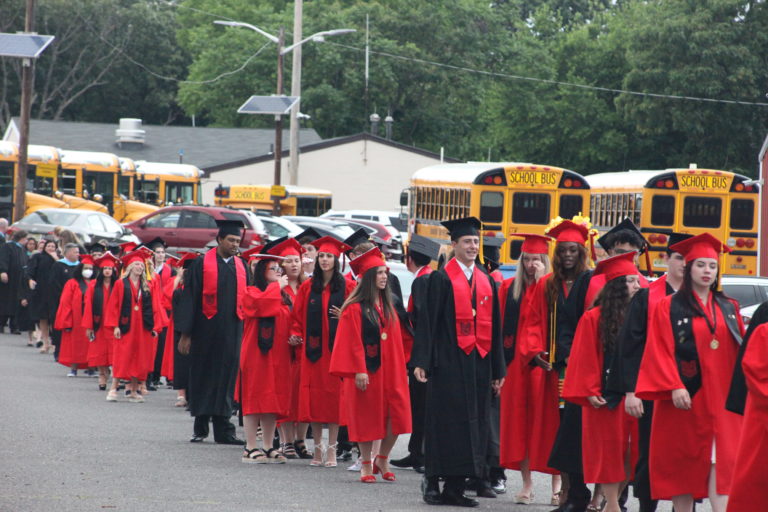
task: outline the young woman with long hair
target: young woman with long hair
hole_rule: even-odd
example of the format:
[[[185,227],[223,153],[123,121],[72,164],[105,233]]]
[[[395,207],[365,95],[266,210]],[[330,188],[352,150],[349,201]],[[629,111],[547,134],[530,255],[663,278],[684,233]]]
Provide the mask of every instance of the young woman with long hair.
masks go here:
[[[546,469],[539,460],[543,458],[537,451],[541,445],[539,438],[543,430],[537,427],[546,415],[542,409],[545,404],[541,399],[548,375],[542,368],[525,363],[519,339],[525,332],[526,312],[536,283],[548,272],[550,265],[548,254],[550,237],[531,234],[515,234],[525,238],[522,245],[516,275],[502,283],[499,294],[503,322],[502,326],[505,361],[507,365],[506,381],[500,395],[500,466],[521,471],[523,487],[514,497],[515,504],[533,504],[534,496],[529,458],[532,451],[536,460],[534,467],[537,472]],[[552,494],[558,493],[560,486],[560,475],[552,474]]]
[[[246,441],[242,461],[248,463],[286,463],[286,456],[272,446],[278,419],[286,418],[290,409],[290,389],[286,377],[290,363],[289,346],[287,342],[291,310],[282,290],[288,286],[288,278],[281,275],[280,256],[270,253],[271,248],[269,243],[260,253],[250,256],[256,262],[251,285],[246,288],[243,300],[244,322],[243,337],[240,355],[240,366],[235,398],[241,404]],[[258,447],[258,430],[260,426],[262,434],[262,448]]]
[[[303,343],[304,347],[299,390],[299,421],[311,423],[314,442],[314,454],[310,466],[337,467],[336,451],[340,419],[340,379],[329,373],[331,354],[334,345],[340,309],[354,285],[345,279],[340,272],[339,260],[341,253],[350,249],[346,244],[327,235],[310,243],[317,249],[316,262],[312,277],[304,282],[299,289],[293,309],[290,343]],[[323,423],[328,425],[328,447],[323,442]]]
[[[50,338],[49,312],[51,308],[51,290],[47,284],[51,274],[51,268],[58,258],[56,241],[50,239],[41,241],[43,247],[41,251],[31,256],[27,271],[29,279],[29,287],[31,291],[30,304],[30,315],[32,320],[37,322],[40,332],[40,338],[43,344],[39,352],[46,353],[53,351]]]
[[[605,512],[620,512],[619,496],[628,482],[637,456],[637,420],[626,413],[623,403],[625,397],[620,393],[608,393],[605,385],[613,355],[618,348],[618,335],[631,299],[641,287],[637,269],[634,263],[635,252],[629,252],[600,261],[593,275],[604,275],[606,283],[597,296],[596,305],[582,316],[575,333],[563,389],[563,398],[582,407],[582,452],[585,482],[599,484],[606,500]]]
[[[113,356],[113,380],[120,379],[129,381],[126,387],[129,394],[129,402],[140,403],[145,401],[143,396],[139,393],[139,383],[145,381],[149,370],[149,353],[154,348],[153,338],[157,336],[156,330],[162,328],[163,324],[162,308],[158,302],[159,298],[154,296],[145,274],[145,262],[150,256],[140,249],[124,255],[122,261],[126,275],[115,283],[108,305],[105,322],[106,327],[113,330],[115,341]]]
[[[86,333],[86,329],[82,326],[85,295],[94,271],[94,261],[89,255],[85,255],[80,258],[80,262],[73,275],[65,284],[61,296],[54,324],[55,329],[62,331],[61,345],[58,363],[71,368],[68,377],[76,377],[78,369],[88,368],[88,355],[89,341]]]
[[[665,297],[654,310],[648,329],[648,338],[641,365],[636,388],[636,397],[647,400],[655,400],[651,435],[650,458],[651,491],[653,499],[671,499],[676,512],[691,512],[694,500],[709,497],[713,512],[724,512],[727,506],[743,417],[724,409],[739,345],[744,332],[738,303],[718,290],[719,256],[729,248],[707,232],[675,244],[669,249],[683,255],[686,265],[682,286],[676,294]]]
[[[91,368],[97,367],[99,371],[98,382],[100,391],[106,390],[107,381],[109,376],[109,368],[112,364],[113,350],[115,340],[113,330],[105,327],[105,314],[117,276],[119,260],[110,253],[105,255],[95,261],[99,274],[89,283],[85,298],[85,307],[82,324],[90,341],[88,352],[88,363]],[[110,390],[107,399],[113,396],[116,400],[116,391]]]
[[[343,378],[343,389],[345,413],[350,440],[358,443],[361,455],[361,482],[375,483],[375,474],[380,472],[385,480],[394,481],[396,476],[389,471],[388,456],[399,434],[411,432],[411,416],[409,391],[407,375],[403,370],[405,359],[398,316],[394,309],[392,293],[389,288],[388,271],[384,258],[377,247],[351,261],[352,270],[361,279],[343,305],[337,335],[337,343],[331,358],[330,372]],[[374,441],[382,440],[374,460],[372,450]]]

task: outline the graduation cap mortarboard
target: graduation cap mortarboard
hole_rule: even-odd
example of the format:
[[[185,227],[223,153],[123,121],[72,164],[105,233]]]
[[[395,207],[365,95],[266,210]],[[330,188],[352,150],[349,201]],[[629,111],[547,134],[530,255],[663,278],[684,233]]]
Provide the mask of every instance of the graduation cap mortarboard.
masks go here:
[[[176,262],[176,266],[186,269],[193,262],[198,258],[199,254],[195,252],[179,252],[180,259]]]
[[[146,253],[146,249],[142,247],[136,250],[130,252],[124,255],[121,259],[123,266],[127,268],[131,263],[138,261],[144,262],[148,257]]]
[[[359,228],[351,235],[344,240],[346,244],[354,249],[358,245],[362,243],[369,242],[370,238],[368,233],[364,228]]]
[[[132,242],[127,242],[120,244],[119,243],[119,247],[124,253],[128,253],[132,251],[138,247],[137,243],[130,241]]]
[[[292,256],[301,256],[303,249],[296,239],[293,238],[283,237],[265,246],[264,250],[272,254],[283,257]]]
[[[93,243],[88,245],[87,247],[88,253],[99,252],[104,253],[107,249],[106,245],[105,245],[100,242],[95,242]]]
[[[616,243],[617,236],[623,231],[627,231],[637,235],[644,245],[637,248],[642,250],[647,243],[647,242],[638,228],[629,218],[624,218],[620,223],[613,227],[603,235],[597,239],[597,241],[603,249],[607,251],[611,249]]]
[[[702,233],[677,243],[669,248],[672,252],[677,252],[683,255],[686,263],[701,258],[719,259],[720,254],[730,252],[730,248],[715,237],[708,233]]]
[[[152,240],[144,245],[150,249],[153,250],[159,245],[163,247],[164,249],[168,247],[165,241],[160,237],[157,237]]]
[[[545,235],[521,233],[517,233],[512,236],[525,238],[521,246],[521,253],[532,254],[548,254],[549,248],[549,244],[553,239],[550,237]]]
[[[671,247],[676,244],[692,237],[694,235],[674,232],[669,235],[667,242],[667,253],[671,253],[676,251],[671,250]]]
[[[173,267],[177,267],[179,262],[180,258],[176,256],[169,253],[166,256],[165,263],[166,263]]]
[[[110,267],[116,268],[119,263],[119,259],[114,255],[110,252],[106,252],[104,255],[94,261],[99,268]]]
[[[557,243],[568,242],[574,242],[581,245],[585,245],[589,235],[589,231],[586,225],[576,223],[570,220],[564,220],[546,232],[546,234],[555,239]]]
[[[311,245],[315,246],[319,252],[329,253],[335,255],[338,259],[343,251],[344,253],[352,249],[349,246],[343,242],[331,236],[325,236],[311,242]]]
[[[294,237],[299,243],[303,245],[303,244],[310,243],[322,237],[322,235],[318,231],[311,227],[309,227]]]
[[[218,219],[214,222],[216,222],[218,229],[218,233],[217,237],[222,238],[231,235],[241,237],[244,226],[243,222],[241,220],[233,219]]]
[[[439,256],[440,244],[426,237],[415,234],[410,237],[407,248],[408,252],[418,253],[428,257],[433,260],[437,260]]]
[[[85,254],[87,255],[80,255],[79,259],[81,264],[85,265],[89,264],[90,265],[95,265],[95,263],[94,259],[91,255]]]
[[[451,240],[454,241],[464,236],[479,236],[479,232],[481,228],[481,222],[475,217],[466,217],[464,218],[444,221],[440,223],[449,231]]]
[[[386,266],[386,262],[384,257],[380,250],[376,247],[374,247],[356,258],[350,261],[349,265],[357,276],[362,276],[370,269],[382,266]]]
[[[634,261],[637,251],[632,251],[607,258],[598,262],[593,275],[597,275],[604,274],[606,279],[606,283],[618,277],[630,275],[636,275],[639,273]]]
[[[487,236],[483,236],[482,242],[484,247],[500,248],[502,246],[506,239],[503,237]]]

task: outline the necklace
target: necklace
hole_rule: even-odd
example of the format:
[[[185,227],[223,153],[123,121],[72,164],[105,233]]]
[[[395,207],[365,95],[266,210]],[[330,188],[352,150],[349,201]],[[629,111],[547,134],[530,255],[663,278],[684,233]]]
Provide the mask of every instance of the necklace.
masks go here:
[[[716,350],[719,348],[720,344],[715,335],[716,330],[717,326],[717,316],[715,306],[715,302],[713,299],[711,303],[712,323],[709,319],[705,312],[704,317],[711,335],[712,335],[712,339],[710,342],[710,347],[712,350]]]

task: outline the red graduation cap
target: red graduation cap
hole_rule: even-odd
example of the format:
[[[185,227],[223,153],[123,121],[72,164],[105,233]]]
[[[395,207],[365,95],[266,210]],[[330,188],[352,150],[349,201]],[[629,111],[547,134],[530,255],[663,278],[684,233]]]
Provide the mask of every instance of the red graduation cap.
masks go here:
[[[144,262],[151,257],[152,257],[153,253],[144,247],[140,247],[139,249],[135,250],[124,255],[121,260],[123,264],[126,268],[132,263],[136,261]]]
[[[730,248],[715,237],[708,233],[702,233],[677,243],[669,247],[670,250],[682,254],[687,264],[696,259],[702,258],[719,259],[720,254],[730,252]]]
[[[570,220],[564,220],[546,232],[546,234],[555,239],[557,243],[564,242],[573,242],[585,245],[589,235],[588,227],[582,224],[578,224]]]
[[[634,263],[634,259],[638,251],[633,251],[624,253],[602,260],[598,262],[593,275],[597,275],[604,274],[607,282],[616,278],[629,275],[638,275],[638,269]]]
[[[80,255],[80,263],[84,265],[88,264],[93,266],[94,264],[95,266],[95,262],[92,256],[88,254],[84,254],[86,255]]]
[[[520,237],[524,238],[521,248],[521,253],[534,254],[547,254],[549,249],[549,243],[553,240],[550,236],[524,233],[517,233],[510,236]]]
[[[179,252],[180,258],[176,259],[171,262],[171,265],[177,267],[186,268],[188,262],[192,262],[198,258],[199,254],[195,252]]]
[[[386,266],[386,262],[384,257],[378,247],[374,247],[353,260],[351,260],[349,264],[356,276],[362,276],[370,269],[382,266]]]
[[[165,263],[169,264],[172,267],[177,267],[178,265],[179,259],[180,258],[169,253],[167,253],[165,259]]]
[[[119,263],[119,259],[114,256],[111,252],[105,252],[104,255],[95,260],[96,265],[100,268],[111,267],[116,269]]]
[[[289,238],[271,248],[267,247],[267,253],[283,257],[292,256],[300,256],[304,251],[302,247],[296,239],[292,238]]]
[[[138,246],[139,245],[134,242],[128,242],[124,243],[118,245],[122,250],[124,253],[128,253],[132,251],[138,247]]]
[[[340,257],[343,252],[349,251],[353,248],[343,242],[331,236],[324,236],[310,243],[320,252],[332,254],[338,258]]]

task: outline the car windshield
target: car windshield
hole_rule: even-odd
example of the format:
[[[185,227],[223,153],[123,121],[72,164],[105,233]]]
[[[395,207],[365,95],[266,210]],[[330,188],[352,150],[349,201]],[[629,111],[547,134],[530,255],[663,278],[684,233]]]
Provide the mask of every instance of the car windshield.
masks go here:
[[[74,224],[78,216],[79,215],[75,213],[55,211],[38,211],[30,214],[21,221],[22,223],[31,224],[46,224],[62,226],[70,226]]]

